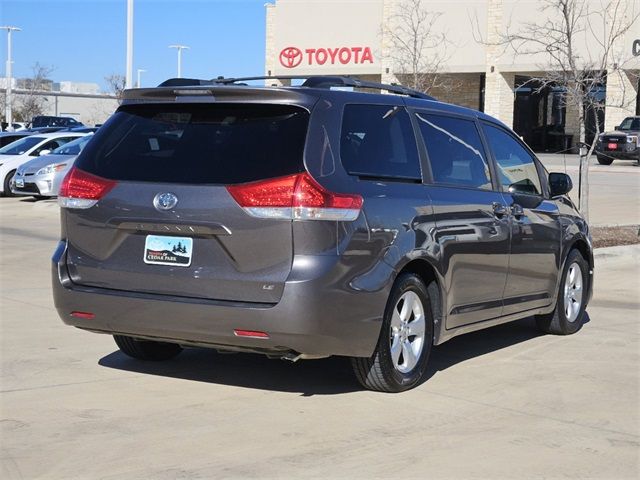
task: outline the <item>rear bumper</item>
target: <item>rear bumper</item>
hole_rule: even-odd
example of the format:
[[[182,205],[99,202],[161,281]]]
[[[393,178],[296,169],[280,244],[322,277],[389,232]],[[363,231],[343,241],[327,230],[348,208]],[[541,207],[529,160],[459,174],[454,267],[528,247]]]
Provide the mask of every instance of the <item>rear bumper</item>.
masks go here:
[[[224,349],[236,349],[275,354],[293,352],[316,356],[342,355],[366,357],[373,353],[378,337],[383,314],[393,276],[386,264],[381,264],[376,275],[379,281],[374,283],[367,277],[367,290],[357,287],[361,282],[338,256],[313,256],[297,257],[280,301],[276,304],[255,304],[223,301],[219,302],[161,295],[145,294],[76,285],[70,280],[66,266],[66,243],[61,241],[52,259],[52,278],[54,302],[59,315],[66,324],[101,333],[116,334]],[[269,339],[239,337],[234,334],[234,329],[268,332]],[[75,318],[69,314],[74,311],[91,312],[96,316],[92,319]]]

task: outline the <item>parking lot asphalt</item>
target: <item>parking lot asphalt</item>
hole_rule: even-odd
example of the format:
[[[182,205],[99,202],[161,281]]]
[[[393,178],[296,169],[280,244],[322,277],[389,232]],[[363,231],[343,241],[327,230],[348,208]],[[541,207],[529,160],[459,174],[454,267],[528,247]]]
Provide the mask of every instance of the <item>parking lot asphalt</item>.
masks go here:
[[[594,155],[590,160],[589,177],[589,220],[592,225],[640,225],[640,166],[637,166],[635,161],[625,160],[616,160],[608,166],[598,164]],[[578,205],[579,167],[579,155],[547,154],[538,154],[538,156],[549,172],[565,172],[571,176],[574,186],[570,194],[573,201]]]
[[[352,377],[347,360],[340,358],[292,363],[246,354],[224,355],[208,350],[189,349],[176,359],[165,363],[136,362],[119,353],[111,337],[88,333],[63,325],[54,310],[50,290],[49,259],[58,237],[58,214],[55,202],[0,198],[0,314],[1,352],[0,401],[1,479],[171,479],[272,477],[289,478],[579,478],[634,479],[640,477],[640,246],[602,250],[597,254],[595,296],[588,310],[590,321],[574,337],[541,336],[529,319],[458,337],[434,349],[426,382],[414,390],[396,395],[362,391]]]

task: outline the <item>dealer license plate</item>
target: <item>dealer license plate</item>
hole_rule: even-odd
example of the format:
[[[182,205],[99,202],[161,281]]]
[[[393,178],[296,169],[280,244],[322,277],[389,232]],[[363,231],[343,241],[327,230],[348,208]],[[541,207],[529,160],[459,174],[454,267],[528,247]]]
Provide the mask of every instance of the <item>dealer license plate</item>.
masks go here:
[[[186,267],[190,266],[193,252],[193,239],[186,237],[160,236],[156,235],[147,235],[145,242],[144,262],[148,264],[166,265]]]
[[[23,188],[24,186],[24,179],[19,178],[21,179],[15,179],[15,184],[17,188]]]
[[[616,150],[618,145],[615,143],[608,143],[608,149],[612,150]]]

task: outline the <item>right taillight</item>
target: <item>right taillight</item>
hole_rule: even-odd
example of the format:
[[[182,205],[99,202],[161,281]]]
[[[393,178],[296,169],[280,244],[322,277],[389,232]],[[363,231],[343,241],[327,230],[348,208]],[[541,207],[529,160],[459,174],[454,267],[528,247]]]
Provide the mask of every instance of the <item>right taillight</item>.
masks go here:
[[[61,207],[66,208],[85,209],[93,206],[118,183],[112,180],[102,178],[79,169],[74,166],[68,173],[63,180],[58,195],[58,202]]]
[[[353,221],[358,217],[363,203],[362,196],[355,194],[346,194],[330,192],[316,182],[307,172],[298,174],[261,181],[238,185],[227,186],[228,191],[239,205],[248,213],[253,216],[263,218],[276,218],[298,220],[318,220]]]

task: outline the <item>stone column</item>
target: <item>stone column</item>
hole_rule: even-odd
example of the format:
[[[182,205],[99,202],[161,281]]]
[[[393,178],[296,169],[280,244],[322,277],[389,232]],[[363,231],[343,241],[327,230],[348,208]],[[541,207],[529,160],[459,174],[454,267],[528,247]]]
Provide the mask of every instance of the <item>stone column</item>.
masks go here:
[[[624,118],[635,114],[636,100],[638,94],[637,85],[637,78],[635,78],[631,71],[615,70],[611,74],[607,76],[605,118],[605,131],[611,131],[624,120]]]
[[[275,38],[276,34],[275,27],[275,17],[277,13],[277,4],[265,3],[266,13],[266,26],[265,59],[265,76],[275,75],[278,61],[278,53],[276,50],[276,43]],[[269,86],[274,85],[281,86],[284,84],[290,84],[290,81],[283,82],[278,80],[265,80],[265,85]]]
[[[566,109],[565,118],[565,133],[573,135],[573,142],[574,146],[579,140],[580,132],[580,125],[579,116],[580,114],[578,106],[573,102],[567,102],[565,109]]]
[[[631,50],[630,38],[639,38],[640,32],[640,26],[636,20],[630,35],[623,35],[617,38],[611,47],[607,64],[606,104],[605,109],[605,131],[613,130],[615,126],[619,125],[625,117],[635,114],[636,100],[638,93],[638,73],[640,73],[640,57],[634,57]],[[609,5],[610,11],[608,11],[607,20],[611,21],[617,17],[618,21],[627,22],[631,19],[633,14],[637,14],[638,7],[632,8],[633,1],[629,0],[620,6],[613,2]],[[612,25],[607,25],[608,29]]]
[[[392,47],[392,43],[387,34],[389,28],[392,28],[391,25],[392,20],[398,0],[384,0],[382,6],[383,10],[382,17],[382,24],[380,34],[380,51],[378,54],[381,60],[381,82],[386,84],[397,83],[401,83],[394,73],[393,70],[393,66],[390,54]]]
[[[508,72],[501,72],[497,66],[498,61],[504,47],[497,44],[503,31],[502,25],[503,21],[503,0],[487,0],[487,23],[486,72],[484,112],[499,119],[509,127],[513,127],[514,94],[513,90],[514,86],[515,74]]]

